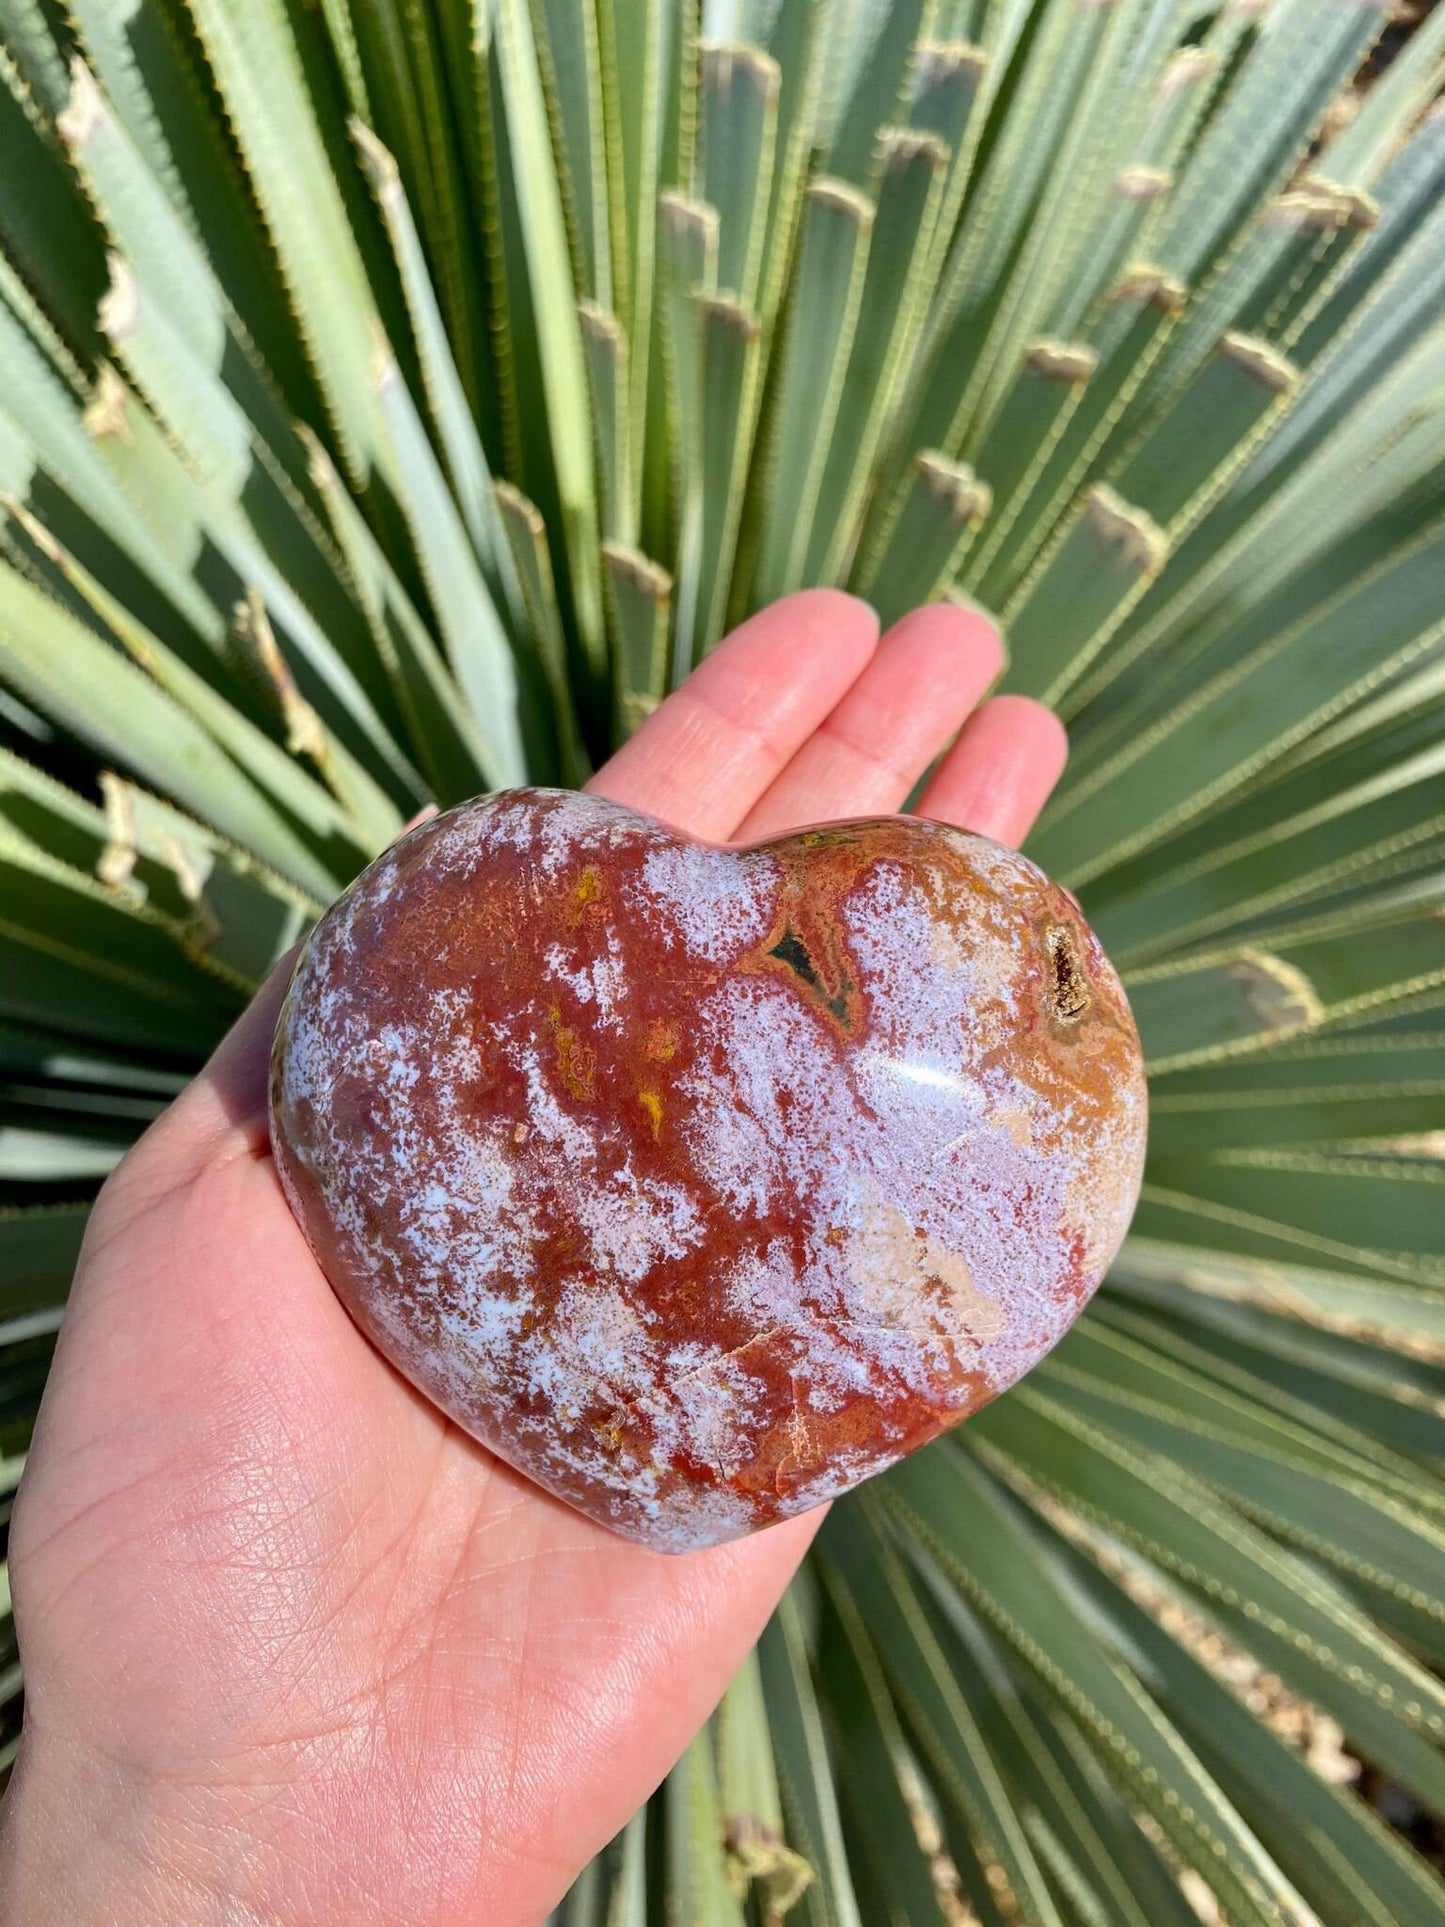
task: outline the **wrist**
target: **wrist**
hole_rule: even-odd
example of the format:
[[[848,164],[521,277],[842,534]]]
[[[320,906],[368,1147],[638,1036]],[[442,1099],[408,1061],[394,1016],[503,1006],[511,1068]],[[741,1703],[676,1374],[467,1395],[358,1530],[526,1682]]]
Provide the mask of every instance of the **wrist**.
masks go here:
[[[199,1846],[172,1810],[173,1797],[84,1750],[42,1739],[27,1728],[0,1813],[0,1927],[150,1927],[163,1920],[171,1927],[219,1927],[242,1918],[204,1871]]]

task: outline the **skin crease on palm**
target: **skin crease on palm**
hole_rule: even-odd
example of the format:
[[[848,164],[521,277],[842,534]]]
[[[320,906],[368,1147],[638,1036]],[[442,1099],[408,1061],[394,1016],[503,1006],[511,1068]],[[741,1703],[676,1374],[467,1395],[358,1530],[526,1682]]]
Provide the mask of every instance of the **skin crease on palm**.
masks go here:
[[[14,1605],[27,1686],[27,1725],[0,1832],[0,1919],[26,1927],[211,1923],[458,1923],[532,1927],[662,1778],[755,1640],[820,1521],[817,1513],[709,1551],[674,1559],[620,1541],[545,1495],[469,1440],[396,1374],[350,1323],[304,1244],[276,1182],[265,1135],[265,1065],[282,982],[275,974],[194,1083],[123,1160],[95,1206],[16,1509],[11,1540]],[[998,640],[981,615],[941,604],[912,613],[881,638],[869,607],[836,591],[805,591],[738,629],[595,777],[592,788],[709,840],[750,840],[814,822],[896,810],[945,744],[921,812],[1017,844],[1062,770],[1065,736],[1052,715],[1023,698],[982,699],[1001,663]]]

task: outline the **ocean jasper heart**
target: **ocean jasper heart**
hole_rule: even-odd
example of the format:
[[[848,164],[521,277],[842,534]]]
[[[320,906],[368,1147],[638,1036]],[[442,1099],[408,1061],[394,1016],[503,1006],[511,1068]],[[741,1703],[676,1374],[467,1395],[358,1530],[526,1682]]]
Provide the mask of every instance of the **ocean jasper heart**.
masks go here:
[[[1147,1108],[1137,1035],[1119,982],[1071,900],[1017,853],[935,822],[902,818],[833,824],[736,851],[697,843],[625,808],[585,794],[521,789],[467,803],[413,831],[375,862],[321,920],[296,967],[278,1028],[272,1075],[272,1136],[283,1187],[318,1259],[353,1318],[393,1364],[474,1437],[555,1495],[625,1536],[668,1551],[714,1544],[812,1507],[879,1472],[1002,1392],[1058,1340],[1088,1299],[1122,1238],[1140,1185]]]

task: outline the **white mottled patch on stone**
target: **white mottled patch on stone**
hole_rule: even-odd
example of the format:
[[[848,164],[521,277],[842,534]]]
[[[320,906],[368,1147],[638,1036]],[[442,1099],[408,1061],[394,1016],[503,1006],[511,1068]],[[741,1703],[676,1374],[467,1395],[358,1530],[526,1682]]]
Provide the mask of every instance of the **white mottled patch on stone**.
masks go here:
[[[779,1175],[768,1125],[735,1099],[725,1082],[706,1070],[699,1070],[683,1081],[683,1093],[693,1102],[694,1162],[701,1175],[738,1214],[763,1214],[778,1200]]]
[[[765,1410],[768,1391],[766,1384],[732,1353],[721,1351],[663,1390],[638,1402],[638,1409],[652,1425],[660,1450],[671,1457],[683,1453],[709,1466],[723,1479],[731,1479],[746,1468],[760,1408]]]
[[[648,1322],[627,1300],[595,1282],[577,1280],[568,1284],[560,1296],[554,1316],[553,1355],[560,1377],[561,1396],[575,1396],[580,1388],[588,1390],[588,1404],[594,1404],[604,1386],[615,1400],[633,1395],[639,1358],[647,1356],[653,1347]]]
[[[752,1506],[746,1498],[718,1489],[690,1492],[674,1491],[648,1511],[648,1543],[659,1550],[675,1553],[699,1550],[746,1534],[755,1524]]]
[[[402,1091],[410,1091],[416,1084],[421,1073],[420,1068],[410,1057],[406,1048],[408,1041],[396,1026],[384,1026],[377,1032],[375,1042],[381,1062],[379,1076],[391,1088]]]
[[[576,1217],[600,1262],[625,1281],[638,1284],[661,1259],[679,1257],[703,1237],[703,1224],[697,1208],[683,1186],[638,1177],[631,1158],[620,1145],[611,1147],[622,1155],[608,1160],[613,1168],[605,1170],[596,1134],[567,1110],[551,1088],[538,1051],[530,1050],[523,1057],[528,1083],[528,1128],[537,1140],[536,1156],[543,1157],[549,1146],[562,1154],[551,1170],[553,1182],[566,1190]]]
[[[597,990],[591,967],[586,963],[573,967],[569,964],[569,952],[561,943],[554,943],[543,954],[544,973],[548,979],[564,984],[581,1004],[589,1006],[597,1002]]]
[[[473,1361],[478,1372],[490,1377],[497,1358],[515,1344],[523,1332],[530,1309],[530,1300],[525,1296],[510,1298],[494,1290],[474,1293],[459,1305],[439,1307],[438,1323]]]
[[[820,1051],[817,1013],[801,1004],[789,985],[779,978],[752,976],[724,982],[697,1006],[693,1019],[695,1038],[715,1051],[699,1051],[697,1064],[680,1085],[693,1104],[693,1132],[697,1158],[710,1177],[730,1195],[742,1195],[751,1185],[786,1186],[796,1195],[809,1196],[816,1151],[844,1126],[855,1105],[846,1083]]]
[[[639,826],[636,818],[604,798],[584,793],[564,792],[531,792],[553,796],[556,805],[538,818],[538,843],[540,850],[540,867],[544,876],[553,877],[561,867],[575,856],[579,838],[584,837],[616,846],[631,840]]]
[[[666,1387],[674,1387],[683,1379],[706,1366],[721,1354],[718,1347],[693,1340],[668,1343],[659,1361],[659,1383]]]
[[[468,864],[483,852],[514,851],[525,855],[537,847],[539,818],[536,810],[525,797],[513,797],[504,793],[468,804],[451,813],[436,827],[430,847],[433,860],[439,859],[450,867],[453,862]]]
[[[616,931],[609,931],[604,939],[605,949],[588,952],[575,944],[569,947],[559,942],[550,945],[543,955],[544,972],[547,978],[564,986],[587,1010],[592,1026],[614,1028],[622,1016],[628,988],[627,976]]]
[[[741,1252],[730,1261],[719,1285],[729,1307],[760,1330],[771,1324],[805,1326],[811,1314],[805,1299],[804,1285],[783,1239],[774,1239],[765,1245]]]
[[[688,950],[715,963],[731,962],[762,941],[770,929],[777,875],[775,862],[752,854],[744,863],[730,852],[704,845],[667,842],[650,851],[643,866],[643,885],[660,912],[659,934],[669,941],[671,930]]]

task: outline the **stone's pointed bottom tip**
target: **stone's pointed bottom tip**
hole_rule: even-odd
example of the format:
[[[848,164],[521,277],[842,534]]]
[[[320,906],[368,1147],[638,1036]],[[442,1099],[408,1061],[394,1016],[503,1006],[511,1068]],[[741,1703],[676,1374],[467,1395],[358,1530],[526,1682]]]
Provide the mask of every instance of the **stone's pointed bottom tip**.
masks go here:
[[[700,844],[598,796],[524,789],[482,798],[424,822],[376,861],[320,921],[297,966],[278,1026],[272,1077],[272,1135],[286,1195],[337,1295],[386,1357],[470,1434],[557,1497],[633,1541],[670,1552],[717,1544],[813,1508],[875,1475],[1004,1391],[1066,1333],[1122,1240],[1142,1176],[1146,1101],[1138,1040],[1120,983],[1072,899],[1019,854],[948,826],[905,817],[821,825],[742,850]]]

